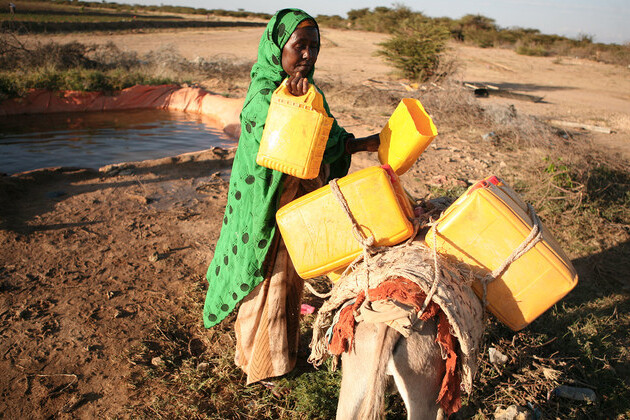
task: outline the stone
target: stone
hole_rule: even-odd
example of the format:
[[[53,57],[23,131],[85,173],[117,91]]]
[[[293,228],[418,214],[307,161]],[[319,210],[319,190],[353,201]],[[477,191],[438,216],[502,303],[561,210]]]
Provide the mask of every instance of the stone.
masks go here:
[[[202,372],[204,373],[209,371],[210,370],[210,366],[209,363],[205,362],[204,362],[197,364],[197,371]]]
[[[506,355],[502,354],[500,351],[493,347],[490,347],[488,350],[489,358],[490,362],[494,364],[503,365],[507,363],[509,359]]]
[[[530,411],[526,408],[515,405],[512,405],[504,409],[499,407],[495,410],[494,417],[495,420],[533,420],[533,416]]]
[[[561,397],[578,401],[597,402],[597,397],[594,391],[590,389],[586,388],[581,388],[561,385],[554,389],[550,394],[549,398],[554,395]]]

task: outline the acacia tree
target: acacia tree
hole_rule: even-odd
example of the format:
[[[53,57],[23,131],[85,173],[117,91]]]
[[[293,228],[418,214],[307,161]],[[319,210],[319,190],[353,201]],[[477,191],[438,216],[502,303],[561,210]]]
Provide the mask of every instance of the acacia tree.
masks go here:
[[[426,80],[432,76],[438,68],[441,54],[445,49],[450,33],[444,26],[438,25],[423,16],[415,16],[404,20],[394,31],[391,38],[384,42],[379,44],[382,48],[376,52],[402,72],[405,77],[415,80]]]

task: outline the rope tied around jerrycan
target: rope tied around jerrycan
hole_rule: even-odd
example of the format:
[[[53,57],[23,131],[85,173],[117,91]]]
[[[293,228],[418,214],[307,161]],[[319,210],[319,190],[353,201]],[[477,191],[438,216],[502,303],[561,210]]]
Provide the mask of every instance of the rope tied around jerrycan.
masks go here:
[[[338,178],[329,181],[333,197],[336,199],[342,208],[344,213],[348,218],[352,226],[352,232],[354,237],[361,246],[363,250],[361,254],[356,257],[344,271],[342,276],[346,274],[350,269],[363,259],[368,266],[370,254],[378,253],[379,247],[374,247],[375,239],[373,235],[367,236],[363,233],[350,208],[345,197],[337,184]],[[316,291],[310,283],[305,282],[305,287],[314,295],[323,299],[330,297],[332,291],[322,294]],[[367,280],[365,288],[365,295],[368,296],[369,282],[369,267],[367,272]]]
[[[438,211],[440,215],[451,203],[445,204],[437,200],[433,200],[432,203],[435,208],[428,212],[424,213],[421,207],[417,207],[413,210],[416,216],[413,220],[414,226],[414,235],[407,241],[408,246],[415,238],[421,226],[422,227],[432,227],[436,225],[436,220],[431,215]],[[431,302],[440,282],[442,268],[437,255],[437,242],[436,235],[434,235],[433,240],[432,254],[434,266],[434,276],[431,287],[427,293],[422,306],[417,315],[421,316],[425,311]]]
[[[354,259],[343,272],[342,276],[346,274],[355,267],[358,262],[364,259],[366,266],[366,271],[365,296],[369,302],[369,287],[370,283],[369,276],[370,271],[369,266],[369,262],[370,256],[378,252],[387,248],[374,246],[376,240],[373,234],[366,236],[356,220],[342,191],[337,183],[338,179],[334,178],[329,183],[333,196],[338,202],[351,223],[353,235],[364,251]],[[407,245],[411,244],[417,235],[420,228],[420,219],[417,217],[411,220],[413,224],[413,233],[406,243]],[[435,290],[436,285],[433,286],[431,294],[427,295],[428,299],[426,300],[420,313],[421,315],[428,305]],[[308,284],[308,289],[312,292],[315,290]],[[324,296],[314,292],[316,296],[322,297]],[[439,276],[437,273],[435,284]],[[329,292],[326,297],[330,296]],[[437,257],[435,260],[437,265]]]
[[[373,234],[366,236],[355,218],[343,193],[337,183],[338,179],[332,179],[329,183],[334,198],[338,201],[349,220],[352,226],[352,232],[354,237],[361,246],[363,250],[361,254],[356,257],[343,272],[342,276],[355,267],[358,262],[364,259],[366,266],[366,281],[364,290],[367,301],[369,301],[370,276],[369,261],[370,257],[376,253],[388,247],[378,247],[374,245],[376,240]],[[412,219],[413,227],[413,233],[407,242],[407,245],[411,244],[418,232],[420,227],[420,223],[419,218]],[[423,306],[422,313],[428,304],[429,300]]]
[[[487,306],[487,285],[503,274],[511,264],[530,250],[539,242],[543,239],[543,230],[542,223],[531,204],[527,203],[528,212],[532,220],[532,228],[529,234],[521,243],[503,262],[502,264],[480,280],[483,287],[483,300],[482,300],[484,311]],[[437,231],[434,237],[437,236]]]
[[[352,232],[355,239],[362,247],[362,253],[357,256],[346,268],[343,272],[342,276],[346,275],[349,271],[353,270],[360,261],[364,259],[366,266],[366,281],[364,289],[365,295],[369,302],[370,275],[369,260],[371,256],[387,248],[388,247],[379,247],[374,245],[376,240],[373,234],[366,236],[355,218],[343,193],[337,183],[338,179],[336,178],[329,181],[333,197],[337,200],[352,226]],[[436,254],[434,258],[436,270],[435,281],[424,303],[420,314],[422,314],[430,302],[432,297],[435,292],[439,278],[439,266]],[[406,245],[411,245],[417,234],[421,226],[420,217],[416,217],[411,220],[413,227],[413,233],[410,238],[406,241]],[[305,287],[315,296],[325,299],[331,296],[332,290],[327,293],[323,294],[315,290],[311,284],[305,281]]]
[[[437,242],[436,235],[433,235],[433,245],[432,254],[434,265],[434,278],[431,287],[429,291],[426,295],[424,302],[421,309],[418,314],[418,316],[422,315],[425,311],[430,303],[432,298],[436,291],[440,280],[441,267],[438,260],[437,253]],[[431,221],[427,226],[431,226],[435,225],[435,221]]]
[[[344,212],[348,218],[352,226],[352,232],[354,237],[361,246],[363,250],[361,254],[354,259],[346,269],[343,274],[346,274],[347,271],[363,258],[367,267],[366,274],[365,296],[369,301],[369,271],[369,259],[370,255],[378,251],[378,248],[374,246],[375,238],[371,233],[368,237],[364,234],[351,211],[346,199],[337,183],[338,179],[336,178],[329,182],[333,196],[341,206]]]

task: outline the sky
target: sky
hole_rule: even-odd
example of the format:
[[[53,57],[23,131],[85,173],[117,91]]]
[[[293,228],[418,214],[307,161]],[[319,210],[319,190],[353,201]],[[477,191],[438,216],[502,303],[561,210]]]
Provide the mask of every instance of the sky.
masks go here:
[[[116,2],[146,5],[161,5],[187,6],[199,8],[235,10],[241,9],[272,14],[279,9],[287,7],[298,7],[315,16],[319,14],[346,16],[348,10],[380,6],[393,7],[394,3],[401,4],[431,17],[448,17],[456,19],[468,14],[479,14],[495,19],[496,24],[503,28],[518,27],[539,29],[544,34],[556,34],[574,38],[581,34],[589,35],[597,42],[624,44],[630,41],[630,0],[447,0],[417,0],[413,1],[367,0],[317,0],[309,2],[278,0],[232,0],[228,1],[206,0],[112,0]]]

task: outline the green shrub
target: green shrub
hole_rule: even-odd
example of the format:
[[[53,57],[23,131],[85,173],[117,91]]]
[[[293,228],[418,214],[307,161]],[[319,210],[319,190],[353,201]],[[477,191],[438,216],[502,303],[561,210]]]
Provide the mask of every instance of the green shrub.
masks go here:
[[[395,30],[392,37],[388,40],[380,44],[381,48],[377,53],[383,56],[406,76],[411,79],[426,80],[436,72],[440,61],[440,55],[446,47],[446,43],[450,36],[449,31],[444,27],[422,17],[415,16],[401,22]]]
[[[490,48],[495,46],[495,40],[497,37],[497,32],[493,30],[482,30],[476,29],[474,30],[469,30],[464,32],[464,37],[465,41],[481,48]]]
[[[14,79],[7,74],[0,73],[0,101],[5,99],[19,96],[19,90],[18,86],[14,83]]]
[[[412,18],[417,19],[428,19],[418,12],[413,12],[409,7],[398,5],[392,9],[385,7],[376,7],[372,12],[367,8],[359,9],[355,9],[348,12],[348,18],[350,25],[353,29],[358,29],[368,31],[386,33],[394,33],[401,24],[401,22]]]
[[[107,77],[103,72],[96,70],[72,69],[64,73],[64,89],[80,91],[111,91],[112,88]]]
[[[341,17],[337,15],[331,15],[333,16],[325,15],[318,15],[316,18],[318,25],[322,27],[326,27],[336,29],[340,29],[347,28],[347,21]]]
[[[465,30],[481,30],[485,31],[498,29],[494,19],[486,17],[482,15],[477,14],[477,15],[468,14],[459,19],[458,22]]]
[[[187,82],[187,80],[169,78],[150,75],[146,72],[132,72],[122,69],[118,69],[107,71],[77,68],[68,70],[61,70],[49,67],[30,70],[26,75],[22,71],[0,72],[0,98],[4,99],[9,98],[23,96],[31,89],[45,89],[53,91],[67,90],[115,92],[139,84],[150,85],[173,84]]]
[[[522,35],[513,29],[500,29],[496,34],[495,41],[495,45],[500,46],[511,46],[515,44]]]
[[[531,56],[547,56],[551,53],[543,46],[539,45],[518,45],[515,50],[516,54]]]
[[[63,85],[64,78],[61,73],[51,68],[44,68],[37,72],[28,75],[25,87],[27,88],[31,88],[53,90],[60,90]]]

